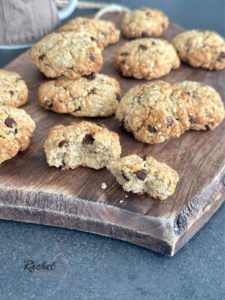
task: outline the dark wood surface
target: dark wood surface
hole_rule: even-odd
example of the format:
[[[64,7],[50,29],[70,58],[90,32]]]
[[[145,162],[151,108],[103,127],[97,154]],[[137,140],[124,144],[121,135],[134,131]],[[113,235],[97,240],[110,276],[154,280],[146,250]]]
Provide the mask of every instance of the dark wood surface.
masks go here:
[[[131,242],[168,255],[173,255],[202,227],[221,205],[225,197],[225,157],[224,153],[225,145],[225,122],[212,132],[188,132],[178,139],[170,140],[154,146],[135,141],[132,136],[119,127],[118,123],[112,117],[106,119],[94,118],[89,121],[105,123],[111,129],[119,133],[124,155],[135,153],[142,155],[150,154],[160,161],[167,163],[178,171],[180,178],[175,194],[163,202],[157,201],[148,197],[125,193],[109,172],[104,169],[98,171],[86,168],[64,171],[48,167],[43,150],[43,143],[50,128],[54,125],[80,121],[82,119],[41,110],[37,102],[37,89],[41,82],[46,80],[31,62],[27,51],[5,68],[19,72],[26,81],[30,90],[30,97],[29,102],[24,108],[35,120],[37,127],[30,146],[28,150],[21,153],[11,160],[6,162],[0,166],[0,218],[70,228],[99,234]],[[218,90],[225,100],[225,71],[213,72],[191,68],[183,64],[180,69],[172,72],[162,79],[172,82],[186,79],[200,81],[211,85]],[[119,43],[106,49],[104,53],[105,62],[102,72],[117,78],[120,82],[123,94],[134,85],[144,81],[121,78],[113,63],[113,59],[116,50],[124,42],[122,38]],[[165,34],[166,39],[170,39],[182,29],[172,24]],[[116,15],[111,15],[106,18],[113,20],[119,28],[120,17]],[[100,187],[104,181],[108,187],[104,190]]]

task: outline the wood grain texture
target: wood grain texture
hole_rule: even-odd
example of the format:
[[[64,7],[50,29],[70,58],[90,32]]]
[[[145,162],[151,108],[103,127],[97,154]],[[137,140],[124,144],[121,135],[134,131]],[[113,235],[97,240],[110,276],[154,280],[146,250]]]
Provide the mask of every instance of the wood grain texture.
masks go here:
[[[112,117],[107,119],[95,118],[91,121],[104,123],[111,129],[119,133],[124,155],[135,153],[142,155],[150,154],[160,161],[167,163],[179,172],[180,180],[174,195],[163,202],[157,201],[148,197],[125,193],[109,172],[105,169],[98,171],[86,168],[64,171],[48,167],[43,150],[43,143],[50,128],[54,125],[80,121],[82,119],[41,110],[37,102],[37,89],[41,82],[46,80],[31,62],[27,52],[8,65],[6,69],[19,72],[26,81],[30,90],[30,97],[29,102],[24,108],[35,120],[37,127],[31,145],[27,151],[21,153],[11,160],[4,163],[0,168],[0,218],[70,228],[99,234],[131,242],[168,255],[174,255],[209,219],[221,205],[225,197],[224,181],[225,177],[225,122],[215,130],[211,132],[202,132],[190,131],[184,134],[181,138],[164,142],[154,146],[135,141],[132,136],[119,127],[118,123]],[[162,78],[170,82],[186,79],[200,81],[211,85],[218,90],[225,100],[225,71],[211,72],[182,65],[183,67]],[[102,72],[111,75],[120,81],[123,93],[135,85],[144,81],[122,78],[112,62],[116,50],[124,42],[122,38],[119,43],[106,49],[104,53],[105,63]],[[170,39],[182,29],[172,24],[165,34],[166,38]],[[111,19],[119,26],[120,15],[111,15],[106,18]],[[107,189],[103,190],[101,185],[104,181],[107,185]]]

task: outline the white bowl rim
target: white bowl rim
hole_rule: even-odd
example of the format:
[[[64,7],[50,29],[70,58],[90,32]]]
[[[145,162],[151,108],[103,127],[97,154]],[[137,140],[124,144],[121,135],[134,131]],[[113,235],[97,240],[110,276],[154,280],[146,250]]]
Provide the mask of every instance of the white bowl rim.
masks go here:
[[[0,50],[9,50],[24,49],[29,48],[33,45],[31,44],[20,44],[16,45],[0,45]]]

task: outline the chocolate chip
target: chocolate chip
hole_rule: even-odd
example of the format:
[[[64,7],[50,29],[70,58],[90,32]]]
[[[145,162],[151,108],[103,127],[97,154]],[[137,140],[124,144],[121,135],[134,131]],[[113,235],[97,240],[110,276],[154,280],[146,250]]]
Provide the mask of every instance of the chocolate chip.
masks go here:
[[[64,161],[62,161],[61,165],[58,167],[62,170],[66,170],[66,166]]]
[[[119,62],[123,65],[127,64],[126,63],[126,60],[124,59]]]
[[[119,101],[121,100],[121,98],[120,94],[116,94],[116,100]]]
[[[93,144],[94,140],[93,136],[91,135],[93,134],[86,134],[84,138],[83,139],[82,143],[85,144]]]
[[[147,172],[144,170],[140,170],[135,173],[138,178],[139,179],[143,181],[145,180],[147,176]]]
[[[205,125],[205,130],[207,131],[211,130],[210,126],[209,125]]]
[[[95,62],[96,60],[95,56],[91,53],[90,52],[89,57],[92,62]]]
[[[121,55],[119,56],[124,56],[125,57],[129,56],[129,52],[123,52],[119,54]]]
[[[143,31],[141,34],[141,35],[143,38],[148,37],[149,37],[149,36],[148,32]]]
[[[91,41],[97,41],[96,38],[95,38],[91,36],[91,38],[90,36]]]
[[[124,179],[128,181],[129,181],[129,178],[127,173],[123,171],[121,172]]]
[[[81,106],[79,106],[73,111],[76,112],[81,111]]]
[[[153,126],[148,126],[148,131],[151,133],[156,133],[157,131],[157,129]]]
[[[45,106],[50,109],[51,108],[53,107],[53,104],[51,100],[46,100],[45,102]]]
[[[154,42],[153,40],[151,43],[152,46],[155,46],[156,44],[155,40]]]
[[[196,123],[196,119],[191,115],[187,116],[189,117],[189,121],[191,124],[195,124]]]
[[[221,61],[225,59],[225,52],[221,52],[218,57],[217,60]]]
[[[14,91],[9,91],[10,95],[13,96],[14,95]]]
[[[62,148],[63,146],[68,147],[69,145],[69,141],[67,140],[63,140],[59,142],[58,147]]]
[[[97,89],[96,88],[92,88],[89,92],[88,90],[88,96],[94,94],[96,94]]]
[[[9,118],[9,116],[5,121],[5,125],[10,128],[14,128],[12,127],[16,126],[16,123],[14,119],[13,118]]]
[[[96,74],[94,73],[89,74],[91,75],[86,75],[86,78],[89,80],[94,80],[96,78]]]
[[[167,127],[169,128],[173,126],[174,122],[173,118],[171,117],[167,117]]]
[[[43,60],[46,56],[47,55],[43,54],[39,56],[39,60]]]
[[[147,50],[148,48],[146,45],[142,44],[141,43],[138,47],[139,50]]]

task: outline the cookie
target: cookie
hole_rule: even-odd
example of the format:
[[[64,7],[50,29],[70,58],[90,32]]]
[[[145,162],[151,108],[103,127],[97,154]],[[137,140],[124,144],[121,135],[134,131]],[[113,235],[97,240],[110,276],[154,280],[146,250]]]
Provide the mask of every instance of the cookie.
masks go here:
[[[34,63],[47,77],[54,78],[61,76],[64,76],[71,79],[77,79],[82,76],[91,74],[91,73],[100,71],[103,64],[102,49],[97,45],[96,41],[92,40],[90,36],[71,32],[63,32],[61,33],[53,33],[46,36],[32,47],[30,54],[31,54],[31,58]]]
[[[177,183],[179,179],[178,173],[173,169],[164,163],[159,162],[152,157],[148,155],[145,160],[137,155],[129,155],[119,159],[111,163],[107,166],[108,170],[114,175],[119,184],[121,184],[124,190],[128,192],[132,192],[136,194],[146,194],[156,199],[164,200],[173,194],[176,188]]]
[[[225,116],[225,112],[224,105],[220,96],[218,92],[212,87],[199,82],[189,81],[184,81],[176,84],[176,86],[189,95],[189,112],[190,128],[194,130],[212,130],[216,128],[223,120]]]
[[[225,68],[225,40],[220,35],[215,32],[204,30],[190,30],[179,34],[172,40],[172,42],[176,49],[182,61],[187,63],[194,67],[199,67],[211,70],[220,70]]]
[[[136,9],[132,11],[125,13],[125,14],[122,20],[122,30],[125,37],[130,38],[153,37],[157,37],[161,35],[167,28],[169,24],[169,19],[164,13],[159,10],[145,7],[147,8]]]
[[[152,79],[161,77],[169,73],[173,69],[177,69],[180,65],[180,61],[175,49],[172,44],[167,41],[162,39],[149,38],[147,39],[138,39],[125,43],[119,50],[115,58],[115,62],[117,66],[121,72],[123,76],[128,77],[133,77],[139,79],[146,79],[150,80]]]
[[[3,105],[17,107],[24,105],[28,100],[28,89],[25,82],[22,79],[18,73],[12,72],[4,70],[0,70],[0,105]]]
[[[27,113],[22,109],[2,105],[0,108],[0,164],[7,160],[11,159],[13,157],[20,151],[24,151],[29,146],[31,137],[35,128],[35,123]]]
[[[118,134],[100,126],[90,122],[83,121],[81,122],[72,124],[67,126],[59,125],[53,127],[50,131],[44,145],[44,148],[49,166],[53,166],[64,169],[74,169],[80,166],[98,169],[105,167],[108,163],[108,162],[119,158],[121,153],[121,148]]]
[[[115,79],[103,74],[93,74],[88,77],[83,77],[77,80],[73,80],[65,78],[62,78],[43,83],[40,87],[38,92],[39,102],[44,109],[54,111],[58,113],[68,113],[74,116],[81,117],[106,117],[114,114],[118,105],[118,101],[120,100],[120,88],[119,84]]]
[[[189,98],[188,94],[184,93],[178,88],[162,80],[158,80],[149,83],[138,85],[130,89],[122,98],[118,106],[116,113],[116,117],[127,131],[132,133],[137,140],[147,143],[152,144],[160,143],[172,137],[176,138],[190,128],[190,124],[187,107]]]
[[[101,45],[103,48],[108,46],[109,45],[114,44],[118,42],[120,36],[120,32],[115,26],[113,22],[103,20],[93,19],[81,17],[78,17],[74,19],[67,23],[59,29],[60,32],[69,31],[81,33],[86,34],[88,34],[97,41],[97,43]]]

